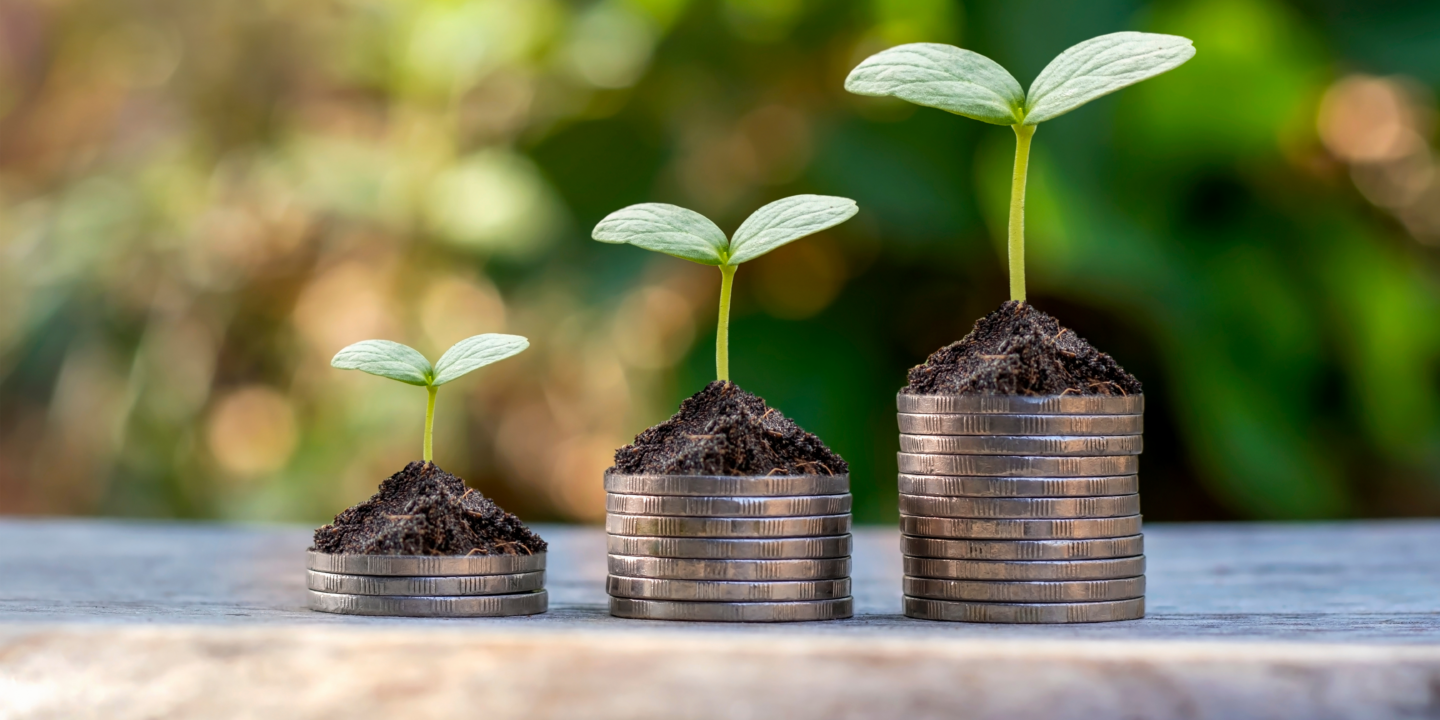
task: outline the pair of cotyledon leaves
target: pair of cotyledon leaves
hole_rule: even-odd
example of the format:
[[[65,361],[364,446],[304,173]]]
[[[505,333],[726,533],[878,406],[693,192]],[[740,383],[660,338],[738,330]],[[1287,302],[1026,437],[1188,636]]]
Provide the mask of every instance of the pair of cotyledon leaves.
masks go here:
[[[342,369],[354,369],[417,386],[438,387],[479,368],[517,354],[529,347],[528,340],[522,336],[489,333],[470,337],[455,344],[433,365],[419,352],[405,345],[387,340],[366,340],[345,347],[332,360],[331,366]]]
[[[980,54],[949,45],[925,43],[901,45],[870,56],[853,70],[844,84],[848,91],[861,95],[890,96],[989,123],[1003,125],[1034,125],[1067,113],[1088,102],[1179,66],[1196,54],[1191,40],[1179,36],[1134,32],[1118,32],[1083,41],[1060,54],[1036,77],[1027,94],[1011,74],[992,60]]]
[[[627,243],[707,265],[732,267],[760,256],[787,243],[841,223],[855,215],[858,210],[856,203],[849,198],[815,195],[796,195],[767,204],[748,217],[729,239],[712,221],[698,213],[675,205],[655,203],[633,205],[614,212],[599,222],[591,235],[594,239],[609,243]]]

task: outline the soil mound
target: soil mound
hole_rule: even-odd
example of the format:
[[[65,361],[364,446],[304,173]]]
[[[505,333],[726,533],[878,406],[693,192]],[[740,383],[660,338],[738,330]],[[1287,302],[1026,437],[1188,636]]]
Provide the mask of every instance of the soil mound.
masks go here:
[[[313,549],[324,553],[383,555],[499,555],[531,554],[546,550],[546,543],[516,518],[477,491],[466,487],[463,481],[430,463],[412,462],[405,469],[382,482],[375,496],[340,513],[331,524],[320,527],[315,531]]]
[[[977,322],[967,337],[933,353],[925,363],[910,370],[904,393],[920,395],[1021,395],[1030,396],[1069,394],[1123,396],[1142,393],[1142,384],[1109,356],[1099,351],[1051,316],[1027,304],[1010,301]]]
[[[629,474],[743,475],[832,475],[848,472],[848,464],[820,441],[754,395],[729,382],[716,381],[685,401],[673,417],[644,431],[633,443],[616,451],[614,471]]]

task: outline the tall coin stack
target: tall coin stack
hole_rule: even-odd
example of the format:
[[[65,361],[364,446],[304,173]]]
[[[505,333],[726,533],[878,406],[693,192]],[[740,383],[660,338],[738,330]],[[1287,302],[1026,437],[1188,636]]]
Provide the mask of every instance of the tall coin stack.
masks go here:
[[[852,500],[848,474],[829,476],[718,476],[630,475],[606,472],[607,503],[608,590],[611,615],[627,618],[727,622],[779,622],[841,619],[853,616],[850,574]]]
[[[1001,623],[1072,623],[1138,619],[1144,616],[1145,568],[1138,489],[1138,456],[1142,449],[1143,396],[930,396],[901,394],[897,399],[901,451],[898,455],[905,615],[919,619]]]
[[[311,610],[345,614],[423,617],[491,617],[540,614],[548,610],[548,596],[545,587],[546,552],[525,555],[411,556],[395,556],[322,553],[310,550],[307,557],[307,583]]]

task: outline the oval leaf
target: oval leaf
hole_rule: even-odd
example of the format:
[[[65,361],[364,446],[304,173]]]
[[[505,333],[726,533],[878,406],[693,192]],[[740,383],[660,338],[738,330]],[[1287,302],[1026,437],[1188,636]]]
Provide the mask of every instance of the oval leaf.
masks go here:
[[[405,345],[387,340],[366,340],[344,347],[332,360],[331,365],[336,368],[357,370],[413,385],[426,386],[434,370],[428,360],[417,351]]]
[[[875,96],[893,96],[917,104],[940,109],[992,124],[1011,125],[1020,122],[1025,96],[1019,83],[1001,66],[983,55],[949,45],[929,43],[916,43],[894,47],[871,56],[858,65],[846,79],[845,89],[855,94]]]
[[[1068,49],[1054,59],[1032,83],[1026,99],[1024,124],[1034,125],[1071,111],[1090,101],[1177,67],[1195,55],[1192,41],[1180,36],[1134,32],[1119,32],[1090,39]]]
[[[456,379],[474,370],[520,353],[529,347],[528,339],[522,336],[490,333],[469,337],[457,343],[444,353],[435,366],[434,386],[439,386]]]
[[[673,205],[658,203],[647,203],[629,206],[613,213],[601,220],[594,229],[592,236],[595,240],[610,243],[627,243],[707,265],[719,265],[723,263],[728,244],[725,235],[712,221],[696,212]]]
[[[757,257],[792,241],[839,224],[858,213],[858,207],[854,200],[841,197],[814,195],[797,195],[773,202],[761,208],[748,217],[734,235],[731,245],[731,254],[727,264],[734,266]]]

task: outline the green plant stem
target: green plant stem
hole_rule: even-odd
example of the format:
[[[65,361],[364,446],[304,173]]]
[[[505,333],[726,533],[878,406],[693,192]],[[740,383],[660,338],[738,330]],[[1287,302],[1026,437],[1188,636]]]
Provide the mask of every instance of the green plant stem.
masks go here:
[[[423,460],[427,463],[431,463],[433,456],[433,427],[435,403],[438,387],[432,385],[427,387],[428,397],[424,436],[423,451]]]
[[[722,281],[720,293],[716,348],[716,363],[718,380],[729,382],[728,341],[728,329],[732,287],[736,266],[726,265],[721,265]]]
[[[1016,124],[1012,126],[1017,138],[1009,217],[1008,240],[1008,256],[1011,299],[1023,303],[1026,298],[1024,218],[1026,184],[1031,140],[1036,128],[1035,125]]]

